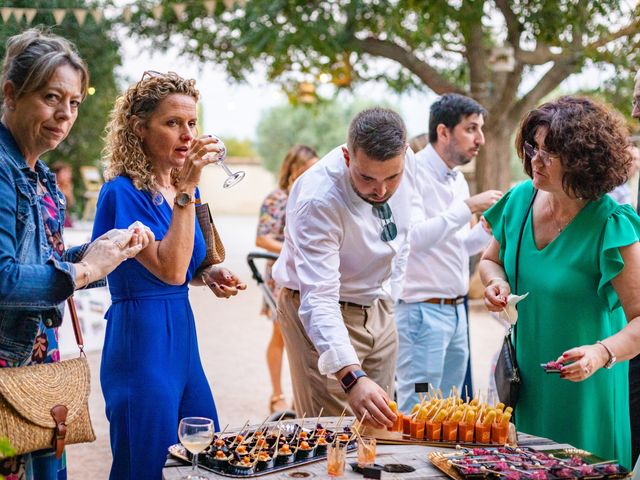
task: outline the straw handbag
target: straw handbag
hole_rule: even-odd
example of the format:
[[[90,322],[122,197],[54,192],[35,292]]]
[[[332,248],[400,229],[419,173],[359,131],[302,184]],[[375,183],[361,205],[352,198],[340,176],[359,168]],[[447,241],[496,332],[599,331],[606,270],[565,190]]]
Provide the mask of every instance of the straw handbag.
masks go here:
[[[95,441],[95,436],[89,415],[88,400],[90,389],[90,371],[83,349],[83,339],[72,298],[68,302],[77,344],[80,350],[80,358],[54,363],[12,368],[0,368],[0,437],[8,437],[10,444],[17,455],[48,448],[55,448],[58,459],[62,454],[65,444],[71,444]]]
[[[196,204],[196,213],[199,224],[203,234],[206,245],[206,256],[199,268],[215,265],[223,262],[225,258],[225,249],[215,226],[208,203]]]

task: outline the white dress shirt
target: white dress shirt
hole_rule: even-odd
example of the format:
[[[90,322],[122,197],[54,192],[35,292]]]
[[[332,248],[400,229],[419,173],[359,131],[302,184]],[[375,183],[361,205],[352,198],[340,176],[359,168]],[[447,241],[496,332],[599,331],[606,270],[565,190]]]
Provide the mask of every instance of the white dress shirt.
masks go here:
[[[487,246],[491,237],[479,222],[472,230],[470,227],[471,211],[464,201],[470,197],[468,185],[461,172],[450,170],[431,144],[416,154],[417,187],[422,198],[423,222],[411,232],[411,250],[408,258],[401,298],[404,302],[417,302],[432,298],[453,298],[467,294],[469,286],[469,256],[478,252]]]
[[[324,375],[333,374],[345,366],[359,363],[342,318],[339,301],[346,301],[362,305],[370,305],[380,298],[395,300],[391,285],[396,285],[398,294],[408,253],[408,236],[411,214],[415,212],[420,199],[414,186],[415,157],[409,148],[405,158],[404,174],[399,187],[388,201],[398,233],[394,240],[385,243],[380,237],[383,227],[382,220],[375,215],[372,205],[361,199],[353,190],[341,146],[330,152],[296,181],[289,196],[286,211],[285,241],[280,255],[273,268],[273,277],[279,285],[300,292],[299,316],[308,335],[320,354],[318,369]]]

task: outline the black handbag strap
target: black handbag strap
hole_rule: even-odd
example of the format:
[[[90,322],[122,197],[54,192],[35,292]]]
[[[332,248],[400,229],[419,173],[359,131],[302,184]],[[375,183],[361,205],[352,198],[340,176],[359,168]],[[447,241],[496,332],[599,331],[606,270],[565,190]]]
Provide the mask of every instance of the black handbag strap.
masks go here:
[[[520,252],[521,244],[526,223],[530,212],[531,212],[533,204],[538,192],[538,191],[535,187],[529,204],[522,221],[519,233],[518,241],[516,249],[515,266],[514,293],[518,295],[518,284],[519,264]],[[512,341],[513,348],[515,354],[515,334],[517,322],[511,328],[510,326],[509,335],[510,337],[513,330],[514,341]],[[517,310],[517,304],[516,307]]]

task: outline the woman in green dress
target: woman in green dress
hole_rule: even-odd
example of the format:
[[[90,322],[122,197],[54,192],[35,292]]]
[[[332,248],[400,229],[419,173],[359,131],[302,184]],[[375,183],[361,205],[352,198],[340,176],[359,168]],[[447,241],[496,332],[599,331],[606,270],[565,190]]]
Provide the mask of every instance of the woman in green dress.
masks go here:
[[[640,296],[636,293],[640,274],[640,221],[629,205],[619,205],[605,193],[625,181],[631,160],[627,148],[629,142],[621,120],[603,106],[585,98],[563,97],[533,110],[523,119],[516,141],[517,151],[531,180],[517,185],[484,215],[495,236],[480,262],[480,272],[485,287],[485,303],[490,311],[502,311],[509,293],[530,294],[519,305],[515,344],[522,382],[516,416],[517,430],[574,445],[604,458],[616,459],[626,467],[631,467],[628,391],[628,360],[640,352]],[[540,365],[556,359],[563,364],[560,375],[546,374]]]

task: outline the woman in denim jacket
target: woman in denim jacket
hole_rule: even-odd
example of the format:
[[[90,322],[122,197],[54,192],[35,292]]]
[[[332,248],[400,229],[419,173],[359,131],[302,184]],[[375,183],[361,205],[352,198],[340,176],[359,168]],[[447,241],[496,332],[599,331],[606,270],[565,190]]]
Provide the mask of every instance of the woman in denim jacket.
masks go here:
[[[57,330],[62,321],[64,302],[75,290],[103,278],[124,260],[136,255],[149,243],[148,232],[137,229],[109,232],[92,243],[65,251],[62,239],[65,207],[65,198],[56,186],[55,177],[38,157],[54,149],[66,138],[76,119],[79,106],[86,94],[88,83],[87,68],[73,46],[63,38],[32,29],[8,39],[1,80],[3,98],[0,128],[0,265],[0,369],[59,361]],[[64,456],[57,461],[53,450],[44,450],[0,461],[0,474],[8,480],[20,479],[57,480],[66,477]]]

